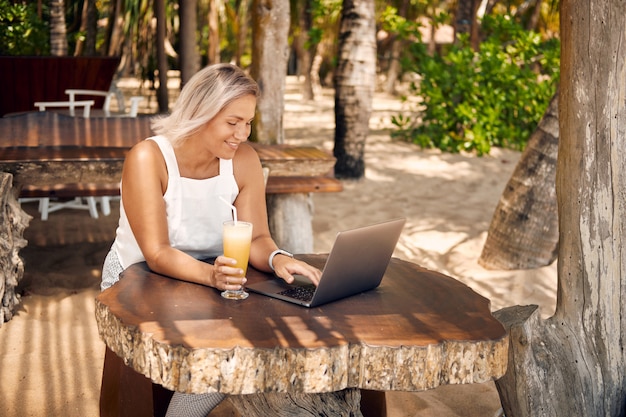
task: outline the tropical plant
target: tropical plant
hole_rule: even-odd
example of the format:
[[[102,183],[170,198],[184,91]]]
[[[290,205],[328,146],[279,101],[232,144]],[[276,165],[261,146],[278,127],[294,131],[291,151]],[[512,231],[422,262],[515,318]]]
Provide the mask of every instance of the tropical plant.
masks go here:
[[[556,90],[559,74],[559,56],[560,42],[556,39],[543,40],[538,33],[526,30],[507,16],[485,16],[481,26],[485,37],[477,52],[470,46],[468,37],[464,35],[444,55],[429,55],[420,42],[412,43],[411,53],[404,58],[405,69],[418,74],[420,80],[410,85],[410,94],[415,104],[411,114],[399,114],[391,120],[398,128],[392,135],[412,141],[425,148],[438,148],[449,152],[472,151],[479,155],[488,154],[492,146],[504,147],[522,150],[542,116]]]
[[[38,15],[37,6],[36,2],[23,3],[6,0],[0,0],[0,55],[44,55],[49,54],[50,50],[49,39],[49,27],[45,20]],[[48,10],[42,10],[47,13]]]

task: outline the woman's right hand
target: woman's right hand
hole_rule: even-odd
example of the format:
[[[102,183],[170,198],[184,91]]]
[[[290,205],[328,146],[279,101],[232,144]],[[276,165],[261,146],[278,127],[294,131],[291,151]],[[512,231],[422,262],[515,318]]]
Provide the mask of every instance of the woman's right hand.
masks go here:
[[[319,284],[322,272],[317,268],[303,261],[293,258],[285,256],[278,256],[274,258],[275,274],[281,278],[286,282],[290,284],[294,282],[294,274],[305,276],[307,278],[316,286]]]

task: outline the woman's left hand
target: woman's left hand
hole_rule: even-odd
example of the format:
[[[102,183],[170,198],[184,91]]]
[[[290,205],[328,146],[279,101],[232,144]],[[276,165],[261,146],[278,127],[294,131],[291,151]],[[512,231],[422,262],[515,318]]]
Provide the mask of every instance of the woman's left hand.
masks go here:
[[[241,277],[243,271],[239,268],[234,266],[236,264],[236,260],[222,255],[217,257],[214,263],[214,276],[213,274],[215,288],[225,290],[240,290],[247,281],[246,277]]]

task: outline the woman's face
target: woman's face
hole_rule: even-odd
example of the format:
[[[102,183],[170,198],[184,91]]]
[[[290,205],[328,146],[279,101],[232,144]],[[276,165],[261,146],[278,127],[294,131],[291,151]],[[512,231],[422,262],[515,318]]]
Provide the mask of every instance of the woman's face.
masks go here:
[[[256,101],[256,97],[249,95],[235,100],[228,105],[211,120],[205,126],[199,133],[201,139],[211,153],[219,158],[226,159],[232,159],[240,144],[248,140],[251,130],[251,124],[255,114]]]

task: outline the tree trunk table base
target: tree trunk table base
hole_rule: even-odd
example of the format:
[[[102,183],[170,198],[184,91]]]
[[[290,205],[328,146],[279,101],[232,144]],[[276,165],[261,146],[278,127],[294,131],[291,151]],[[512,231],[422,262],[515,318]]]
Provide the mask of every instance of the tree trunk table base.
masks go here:
[[[353,388],[330,393],[310,394],[298,393],[294,394],[278,393],[253,394],[229,397],[230,401],[243,417],[265,417],[269,416],[280,417],[362,417],[360,406],[361,394],[359,389]]]
[[[267,205],[269,216],[269,225],[271,233],[275,240],[278,246],[293,253],[313,253],[313,233],[312,229],[313,207],[313,203],[309,193],[299,193],[297,194],[276,194],[267,196]]]
[[[0,277],[0,326],[12,318],[14,311],[20,300],[19,296],[15,291],[17,285],[23,276],[24,270],[23,260],[19,256],[19,250],[26,246],[27,242],[22,236],[30,221],[31,217],[21,209],[13,189],[12,174],[0,173],[0,233],[1,237],[0,242],[0,262],[2,277]]]

